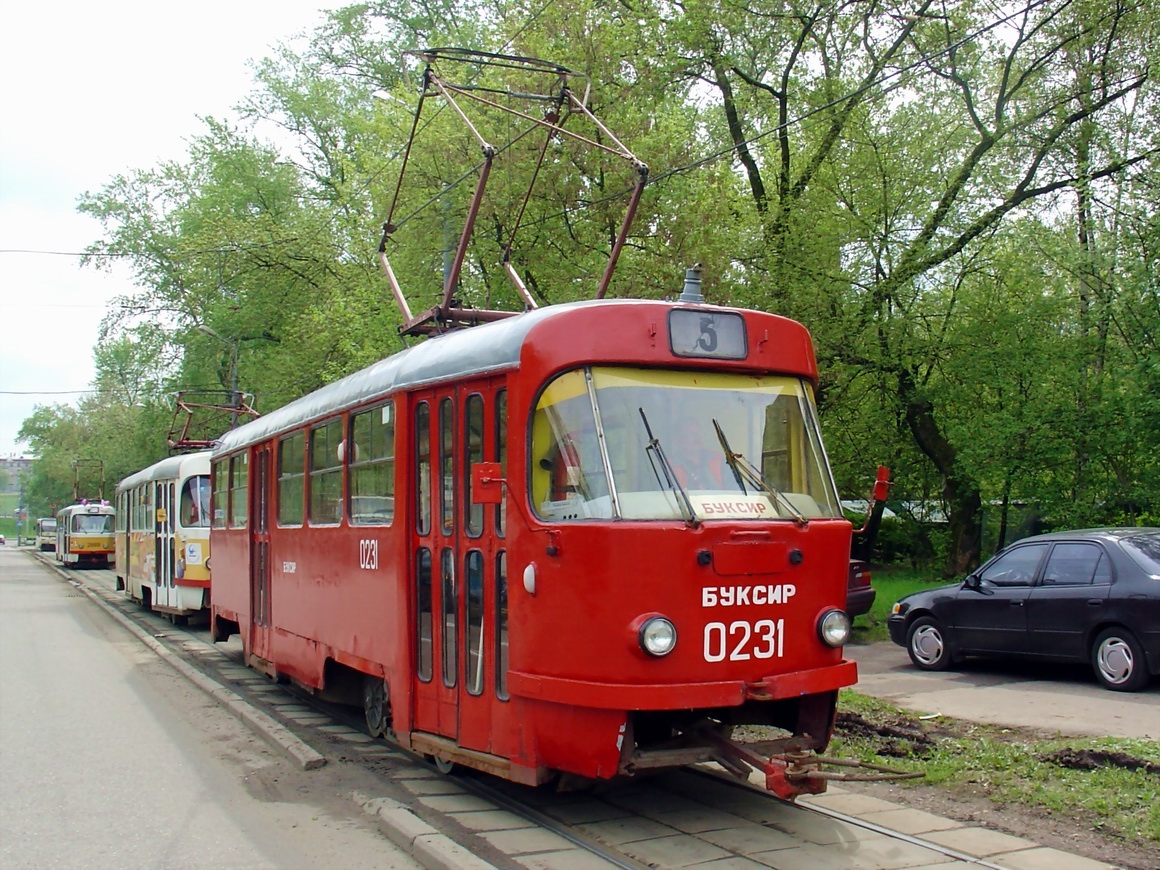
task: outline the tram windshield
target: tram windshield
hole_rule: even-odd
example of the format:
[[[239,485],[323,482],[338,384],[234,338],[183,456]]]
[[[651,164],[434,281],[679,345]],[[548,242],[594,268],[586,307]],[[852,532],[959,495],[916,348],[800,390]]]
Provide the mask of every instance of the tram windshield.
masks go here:
[[[532,423],[531,498],[538,516],[553,520],[596,518],[801,520],[843,516],[822,444],[810,384],[795,377],[594,367],[567,372],[553,380],[542,393]]]
[[[208,475],[198,475],[187,479],[182,487],[180,505],[180,521],[182,526],[186,528],[208,528],[210,524],[210,479]]]
[[[110,514],[77,514],[73,516],[72,527],[72,534],[111,534],[114,529],[114,516]]]

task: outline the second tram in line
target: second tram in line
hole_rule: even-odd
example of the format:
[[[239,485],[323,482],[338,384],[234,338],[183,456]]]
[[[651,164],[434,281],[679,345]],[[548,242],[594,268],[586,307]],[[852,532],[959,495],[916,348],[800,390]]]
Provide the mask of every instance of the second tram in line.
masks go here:
[[[183,618],[207,612],[211,591],[210,558],[210,452],[202,451],[167,458],[122,480],[117,487],[116,571],[118,587],[144,606],[173,618]]]
[[[811,338],[803,325],[773,314],[709,306],[697,294],[675,303],[621,300],[556,305],[434,337],[227,433],[213,451],[214,639],[239,633],[249,665],[364,709],[369,729],[448,766],[456,763],[531,785],[554,779],[599,780],[714,759],[736,772],[762,771],[768,788],[785,798],[825,790],[807,760],[830,742],[839,689],[856,682],[856,665],[842,656],[850,625],[845,608],[851,539],[821,440],[814,400],[817,370]],[[736,726],[765,725],[775,737],[752,746],[732,740]]]
[[[88,565],[94,567],[107,567],[113,563],[115,547],[114,536],[114,508],[105,501],[84,499],[59,511],[56,517],[56,531],[55,560],[69,566]]]

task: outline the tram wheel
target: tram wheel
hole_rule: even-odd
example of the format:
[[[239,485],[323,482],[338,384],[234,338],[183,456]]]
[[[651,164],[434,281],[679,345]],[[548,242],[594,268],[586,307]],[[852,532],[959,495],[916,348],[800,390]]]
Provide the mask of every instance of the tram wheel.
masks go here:
[[[363,681],[364,714],[367,728],[370,736],[377,738],[383,735],[389,727],[389,718],[386,708],[387,695],[385,680],[365,674]]]
[[[438,756],[431,756],[431,760],[438,771],[442,774],[446,775],[451,773],[455,768],[455,762],[451,760],[442,758]]]

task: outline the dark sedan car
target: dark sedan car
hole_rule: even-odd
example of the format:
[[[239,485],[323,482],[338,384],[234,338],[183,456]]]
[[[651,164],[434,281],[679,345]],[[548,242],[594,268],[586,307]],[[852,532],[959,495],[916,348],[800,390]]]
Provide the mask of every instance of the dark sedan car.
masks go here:
[[[906,648],[913,663],[922,670],[943,670],[967,656],[1023,657],[1062,662],[1090,662],[1100,683],[1115,691],[1135,691],[1144,687],[1152,676],[1160,675],[1160,528],[1120,528],[1061,532],[1026,538],[1006,548],[959,584],[914,593],[895,603],[888,624],[892,641]]]

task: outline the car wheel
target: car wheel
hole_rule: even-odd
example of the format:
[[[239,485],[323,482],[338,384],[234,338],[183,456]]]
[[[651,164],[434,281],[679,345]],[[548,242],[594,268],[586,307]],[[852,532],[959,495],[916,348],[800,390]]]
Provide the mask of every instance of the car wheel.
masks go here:
[[[1132,633],[1122,628],[1111,628],[1102,632],[1093,644],[1091,657],[1093,669],[1099,682],[1107,689],[1128,692],[1139,690],[1147,684],[1149,677],[1143,649]]]
[[[932,617],[924,616],[915,620],[908,629],[907,638],[907,650],[911,660],[915,666],[923,670],[936,671],[946,670],[952,663],[951,651],[945,635],[945,631],[940,622]]]

